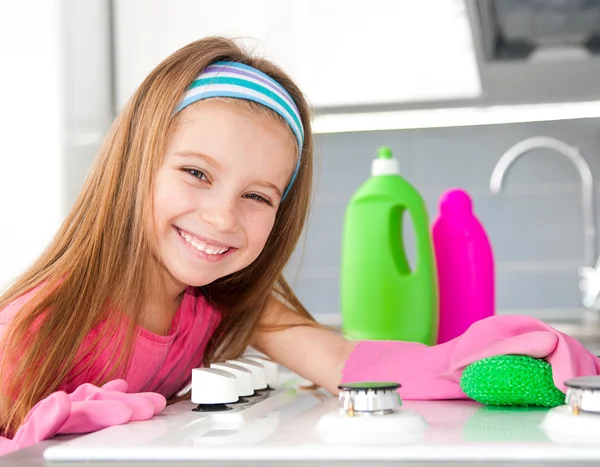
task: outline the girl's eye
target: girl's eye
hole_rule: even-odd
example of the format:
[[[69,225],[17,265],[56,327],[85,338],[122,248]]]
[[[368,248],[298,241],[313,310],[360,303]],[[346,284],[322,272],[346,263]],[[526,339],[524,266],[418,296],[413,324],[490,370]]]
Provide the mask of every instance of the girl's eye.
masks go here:
[[[185,172],[200,180],[204,181],[208,181],[207,177],[206,177],[205,173],[200,170],[196,169],[186,169],[183,169]]]
[[[254,200],[259,202],[264,203],[270,206],[272,204],[270,201],[263,197],[255,193],[251,193],[244,196],[246,197],[246,198]]]

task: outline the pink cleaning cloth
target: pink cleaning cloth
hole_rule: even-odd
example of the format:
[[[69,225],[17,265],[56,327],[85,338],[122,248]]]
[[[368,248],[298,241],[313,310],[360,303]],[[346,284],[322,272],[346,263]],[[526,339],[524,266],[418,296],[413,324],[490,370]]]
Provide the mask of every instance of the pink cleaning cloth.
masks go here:
[[[431,346],[412,342],[390,341],[359,341],[346,361],[342,374],[342,383],[370,381],[393,381],[401,384],[399,391],[401,398],[409,400],[469,399],[461,390],[459,382],[462,372],[467,365],[483,358],[500,355],[523,355],[546,360],[551,365],[554,384],[561,391],[566,392],[565,382],[568,378],[600,374],[600,359],[591,353],[577,340],[532,317],[512,315],[494,316],[475,322],[462,335],[442,344]]]
[[[112,426],[135,421],[148,420],[165,408],[166,400],[162,395],[155,393],[127,393],[128,385],[125,380],[114,380],[100,387],[89,384],[83,384],[70,394],[60,391],[53,393],[34,406],[12,439],[0,437],[0,456],[53,437],[58,434],[88,433]]]

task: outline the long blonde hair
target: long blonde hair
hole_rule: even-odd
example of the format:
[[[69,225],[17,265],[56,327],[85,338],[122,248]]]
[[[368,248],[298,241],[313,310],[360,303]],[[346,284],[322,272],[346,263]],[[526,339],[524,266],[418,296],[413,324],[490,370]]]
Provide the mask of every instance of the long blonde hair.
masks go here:
[[[35,403],[63,386],[75,367],[111,349],[114,355],[94,383],[101,384],[115,377],[122,377],[131,353],[136,328],[141,318],[146,288],[145,272],[150,266],[154,234],[146,231],[144,219],[152,212],[153,181],[175,123],[174,110],[184,92],[195,77],[211,63],[221,60],[241,62],[258,69],[275,79],[288,91],[299,108],[306,135],[296,181],[278,211],[273,229],[261,255],[248,267],[202,288],[205,295],[222,313],[222,319],[210,342],[205,358],[206,362],[236,357],[246,348],[269,298],[275,291],[300,315],[311,318],[283,277],[282,271],[295,248],[307,218],[312,182],[313,149],[308,106],[301,91],[283,71],[268,61],[250,56],[233,41],[217,37],[199,40],[181,48],[157,66],[143,82],[112,125],[82,191],[51,244],[40,257],[0,298],[0,309],[37,286],[41,288],[13,320],[2,343],[0,424],[6,433],[13,433]],[[103,326],[104,333],[91,332],[101,324],[120,322],[126,317],[126,332],[122,334],[123,326]],[[85,338],[96,335],[88,347],[82,348]],[[123,345],[113,345],[116,337]]]

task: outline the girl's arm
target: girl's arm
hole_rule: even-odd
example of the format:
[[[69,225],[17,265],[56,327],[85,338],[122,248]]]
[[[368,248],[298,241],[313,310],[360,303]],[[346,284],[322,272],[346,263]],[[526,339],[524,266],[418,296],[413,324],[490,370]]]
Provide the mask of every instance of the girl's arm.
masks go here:
[[[344,364],[354,347],[355,343],[344,338],[335,331],[325,328],[315,326],[313,322],[306,318],[300,316],[291,309],[276,299],[271,299],[260,323],[269,326],[295,326],[273,331],[256,330],[250,345],[285,367],[316,384],[323,387],[332,393],[337,394],[337,387],[341,379],[341,375]]]

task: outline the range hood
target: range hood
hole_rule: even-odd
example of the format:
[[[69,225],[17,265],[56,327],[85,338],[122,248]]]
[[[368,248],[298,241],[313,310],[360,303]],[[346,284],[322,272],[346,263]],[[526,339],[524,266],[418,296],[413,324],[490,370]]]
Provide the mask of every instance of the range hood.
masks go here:
[[[313,127],[317,134],[350,131],[366,131],[470,125],[481,125],[600,117],[600,0],[459,0],[467,17],[481,84],[481,94],[472,98],[418,101],[324,112],[318,112]],[[437,40],[445,40],[442,34]]]
[[[600,0],[466,0],[479,66],[484,94],[480,100],[482,104],[490,104],[589,101],[600,99]]]
[[[583,60],[600,56],[600,0],[485,0],[476,3],[478,18],[481,25],[484,55],[488,61],[514,60]]]

